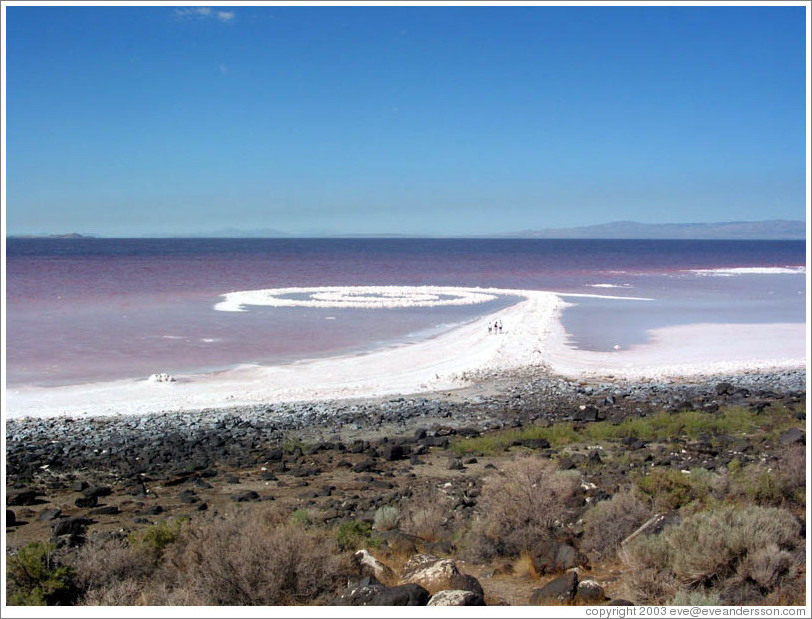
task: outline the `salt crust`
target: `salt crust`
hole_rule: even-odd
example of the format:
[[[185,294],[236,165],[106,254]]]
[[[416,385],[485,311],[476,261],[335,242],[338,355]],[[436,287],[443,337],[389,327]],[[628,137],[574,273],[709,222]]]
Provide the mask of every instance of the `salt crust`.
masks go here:
[[[568,377],[607,377],[638,379],[659,379],[729,373],[740,371],[803,368],[806,364],[805,324],[706,324],[674,326],[650,331],[650,343],[610,352],[594,352],[571,349],[559,318],[568,298],[576,296],[624,299],[634,298],[599,295],[560,295],[550,292],[518,290],[453,288],[430,291],[414,291],[413,301],[429,302],[432,295],[444,298],[455,295],[469,299],[507,294],[523,297],[521,301],[481,319],[466,323],[434,338],[358,355],[332,357],[274,366],[243,365],[227,371],[195,375],[174,374],[176,381],[157,384],[144,379],[44,388],[24,387],[7,389],[4,407],[8,419],[28,416],[137,414],[284,402],[395,395],[447,390],[463,386],[465,373],[507,371],[528,367],[545,368]],[[341,298],[370,296],[370,303],[387,295],[369,290],[351,294],[322,290],[315,299],[339,303]],[[231,310],[245,308],[246,295],[231,298]],[[501,319],[503,333],[489,334],[487,325]],[[407,299],[403,292],[389,298]],[[296,293],[310,295],[310,289]]]

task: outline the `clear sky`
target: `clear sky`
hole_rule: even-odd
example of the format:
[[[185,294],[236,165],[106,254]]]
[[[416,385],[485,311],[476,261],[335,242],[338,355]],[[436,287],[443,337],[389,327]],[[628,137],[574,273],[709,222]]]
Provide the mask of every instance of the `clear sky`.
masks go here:
[[[456,6],[177,6],[155,3],[142,6],[5,6],[6,232],[11,234],[75,232],[108,236],[212,232],[224,229],[273,229],[292,234],[397,233],[439,235],[476,235],[631,220],[647,223],[746,221],[806,218],[806,8],[802,6]]]

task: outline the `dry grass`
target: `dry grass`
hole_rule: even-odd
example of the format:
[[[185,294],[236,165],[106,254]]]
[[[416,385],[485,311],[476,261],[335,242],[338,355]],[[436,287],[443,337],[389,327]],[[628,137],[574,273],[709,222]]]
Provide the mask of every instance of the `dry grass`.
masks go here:
[[[403,503],[403,516],[399,525],[401,530],[425,540],[434,542],[446,538],[447,526],[455,515],[447,495],[435,487],[427,489],[422,489],[417,492],[407,501]]]
[[[585,531],[580,550],[596,553],[601,558],[614,556],[622,541],[632,533],[652,515],[651,510],[645,502],[641,500],[633,490],[624,490],[617,493],[609,500],[599,502],[584,515]]]
[[[519,458],[509,463],[499,472],[486,478],[483,485],[480,503],[482,517],[469,536],[469,550],[476,557],[487,560],[499,555],[506,556],[518,556],[521,552],[531,550],[539,541],[552,538],[556,530],[570,522],[576,512],[573,501],[579,487],[580,475],[573,471],[559,472],[552,461],[531,456]]]
[[[125,539],[113,538],[91,538],[78,552],[73,564],[76,572],[76,584],[91,595],[89,603],[110,603],[118,605],[127,604],[132,602],[101,602],[102,598],[123,599],[136,599],[136,593],[140,593],[141,587],[156,570],[155,558],[150,549],[143,546],[132,547]]]
[[[91,605],[277,605],[318,603],[330,598],[345,580],[339,577],[351,571],[346,557],[338,552],[334,537],[326,530],[308,530],[304,525],[291,521],[280,512],[262,508],[255,508],[229,517],[206,517],[182,525],[175,539],[165,545],[159,558],[144,544],[130,544],[125,540],[92,541],[79,551],[76,558],[77,580],[85,591],[83,603]]]
[[[803,559],[797,551],[803,546],[798,520],[784,509],[749,506],[745,508],[729,507],[701,512],[688,516],[679,524],[656,536],[644,536],[629,543],[619,553],[628,570],[626,585],[629,598],[638,603],[663,605],[681,591],[685,593],[698,592],[717,596],[726,604],[755,603],[770,594],[793,598],[798,596],[796,573]]]
[[[308,531],[302,525],[281,519],[275,512],[256,510],[227,519],[213,518],[185,526],[177,543],[166,549],[163,571],[170,570],[177,579],[176,584],[200,605],[275,605],[311,603],[335,589],[334,578],[342,567],[333,538],[325,531]]]

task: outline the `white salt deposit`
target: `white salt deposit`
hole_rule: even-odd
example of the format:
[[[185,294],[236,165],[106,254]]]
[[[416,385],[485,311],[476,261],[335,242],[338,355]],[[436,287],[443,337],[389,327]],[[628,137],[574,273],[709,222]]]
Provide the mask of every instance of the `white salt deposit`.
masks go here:
[[[687,272],[702,276],[716,276],[727,277],[739,275],[763,275],[786,274],[806,274],[806,266],[788,266],[786,267],[744,267],[688,270]]]
[[[454,328],[434,337],[365,354],[340,356],[273,366],[244,365],[227,371],[200,375],[177,375],[170,388],[146,379],[45,388],[8,388],[5,406],[9,417],[100,414],[124,414],[184,410],[293,401],[404,394],[457,388],[464,385],[463,374],[474,371],[505,371],[525,367],[544,367],[568,376],[664,377],[767,368],[805,367],[806,360],[805,324],[705,325],[679,326],[653,330],[648,344],[603,353],[571,349],[559,318],[567,297],[594,297],[599,295],[559,295],[549,292],[471,288],[397,287],[284,289],[230,293],[217,308],[226,311],[244,311],[249,305],[294,301],[322,307],[344,307],[343,302],[355,307],[386,307],[382,304],[480,303],[508,294],[525,299],[489,315]],[[498,320],[504,328],[497,334],[488,328]],[[599,296],[604,299],[635,299],[631,297]]]
[[[244,311],[247,306],[330,308],[364,308],[369,309],[386,308],[431,307],[480,304],[496,300],[496,294],[477,288],[414,286],[360,286],[352,287],[282,288],[232,292],[225,295],[223,301],[215,305],[215,309],[221,311]]]

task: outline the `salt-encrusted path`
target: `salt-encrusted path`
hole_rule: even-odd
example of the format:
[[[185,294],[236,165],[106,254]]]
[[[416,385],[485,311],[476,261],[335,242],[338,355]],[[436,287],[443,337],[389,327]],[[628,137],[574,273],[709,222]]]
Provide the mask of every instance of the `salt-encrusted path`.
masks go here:
[[[565,376],[602,375],[635,378],[708,374],[741,370],[805,367],[806,336],[804,324],[716,325],[677,326],[652,331],[651,343],[609,353],[573,350],[567,345],[566,334],[558,319],[568,297],[594,295],[559,295],[550,292],[492,289],[446,289],[462,296],[475,294],[518,295],[525,300],[478,320],[460,326],[433,338],[357,355],[333,357],[274,366],[241,366],[228,371],[195,375],[176,375],[176,382],[152,382],[145,379],[44,388],[7,388],[4,408],[8,418],[26,416],[130,414],[166,411],[191,410],[275,402],[364,397],[446,390],[462,386],[462,376],[470,372],[510,370],[528,366],[544,366]],[[488,324],[501,319],[504,331],[497,334],[489,333]],[[251,297],[232,297],[232,310]],[[426,299],[432,294],[424,291],[413,297]]]

